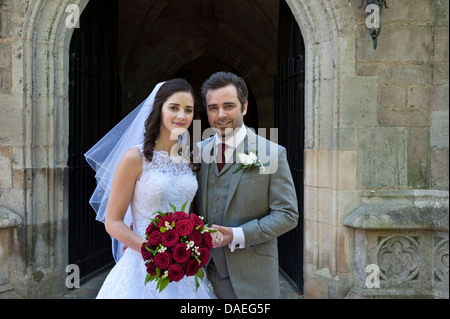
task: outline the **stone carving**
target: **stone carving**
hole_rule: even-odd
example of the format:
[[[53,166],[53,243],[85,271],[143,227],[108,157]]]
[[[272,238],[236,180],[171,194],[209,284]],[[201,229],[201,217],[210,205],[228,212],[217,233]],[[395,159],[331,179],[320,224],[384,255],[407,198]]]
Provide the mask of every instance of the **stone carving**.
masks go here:
[[[379,242],[378,249],[377,259],[380,270],[380,284],[387,287],[397,286],[404,283],[417,279],[419,272],[419,262],[420,258],[419,249],[419,243],[416,238],[403,236],[396,236],[392,237],[386,238]]]
[[[437,282],[442,282],[448,285],[449,283],[449,238],[443,238],[435,237],[435,243],[433,257],[434,267],[434,280],[439,281]]]

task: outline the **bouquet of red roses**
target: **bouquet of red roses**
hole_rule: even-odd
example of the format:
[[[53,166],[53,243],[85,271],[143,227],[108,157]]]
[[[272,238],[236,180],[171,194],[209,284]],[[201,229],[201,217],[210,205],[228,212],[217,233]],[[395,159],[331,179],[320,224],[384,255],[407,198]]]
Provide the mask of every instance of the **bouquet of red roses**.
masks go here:
[[[188,214],[184,211],[187,203],[187,201],[178,212],[173,204],[170,205],[174,212],[161,213],[163,212],[156,212],[156,217],[152,219],[146,230],[146,241],[142,244],[141,253],[145,262],[147,273],[145,280],[145,284],[151,281],[157,281],[157,288],[160,292],[165,289],[170,282],[176,282],[187,276],[194,276],[197,290],[199,286],[199,279],[203,280],[204,276],[204,272],[202,268],[208,261],[210,257],[210,253],[213,247],[211,233],[216,231],[208,228],[204,223],[200,217],[195,214]]]

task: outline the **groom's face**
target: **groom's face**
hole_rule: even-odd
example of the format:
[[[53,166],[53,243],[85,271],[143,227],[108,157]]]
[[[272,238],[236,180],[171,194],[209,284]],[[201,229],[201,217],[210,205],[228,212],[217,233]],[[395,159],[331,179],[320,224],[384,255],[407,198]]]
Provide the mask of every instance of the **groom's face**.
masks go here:
[[[237,90],[234,85],[229,85],[222,88],[208,90],[206,97],[206,106],[209,123],[211,127],[219,130],[223,138],[225,138],[227,133],[232,133],[232,130],[226,130],[229,129],[233,129],[240,128],[243,124],[243,118],[247,111],[248,102],[247,101],[243,107],[239,101]]]

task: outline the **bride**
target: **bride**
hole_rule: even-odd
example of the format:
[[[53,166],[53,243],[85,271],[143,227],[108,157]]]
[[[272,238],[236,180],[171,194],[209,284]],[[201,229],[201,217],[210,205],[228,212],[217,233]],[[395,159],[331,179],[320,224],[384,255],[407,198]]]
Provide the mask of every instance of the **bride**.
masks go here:
[[[216,297],[208,280],[205,277],[197,291],[194,277],[185,277],[177,282],[171,282],[160,294],[156,289],[156,282],[145,283],[146,267],[141,254],[141,247],[145,239],[145,231],[154,213],[158,211],[166,212],[172,204],[179,209],[188,199],[187,212],[196,193],[198,186],[195,174],[198,168],[193,163],[172,150],[180,148],[181,133],[187,130],[193,121],[194,109],[194,100],[191,86],[184,79],[175,79],[157,84],[148,98],[85,154],[87,161],[96,170],[97,188],[89,201],[97,214],[97,219],[105,223],[105,227],[113,240],[113,253],[116,263],[105,280],[96,298],[164,298],[171,299],[182,298],[186,299],[195,298],[207,299]],[[178,139],[172,137],[175,132]],[[124,244],[128,248],[123,251]],[[129,228],[132,221],[133,227]]]

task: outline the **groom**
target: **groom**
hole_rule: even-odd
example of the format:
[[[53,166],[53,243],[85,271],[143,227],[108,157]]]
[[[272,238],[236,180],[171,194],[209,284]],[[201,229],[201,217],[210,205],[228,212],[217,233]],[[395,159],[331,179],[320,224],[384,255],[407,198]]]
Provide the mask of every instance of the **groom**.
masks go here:
[[[216,295],[220,298],[280,298],[277,237],[296,227],[298,219],[297,197],[286,156],[286,149],[256,134],[244,125],[243,118],[247,111],[248,103],[247,99],[248,91],[243,79],[231,73],[217,72],[204,82],[202,89],[202,94],[207,112],[209,124],[218,133],[201,142],[200,150],[202,163],[199,175],[199,189],[196,205],[209,225],[223,233],[222,239],[215,244],[207,270],[207,275],[214,288]],[[239,154],[249,154],[256,153],[258,158],[251,161],[252,167],[240,169]],[[258,167],[259,163],[263,164],[264,168]]]

